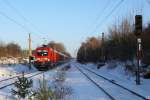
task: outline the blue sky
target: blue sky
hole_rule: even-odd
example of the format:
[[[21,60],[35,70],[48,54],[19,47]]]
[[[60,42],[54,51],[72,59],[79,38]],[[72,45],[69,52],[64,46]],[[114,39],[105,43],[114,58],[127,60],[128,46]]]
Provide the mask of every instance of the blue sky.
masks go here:
[[[28,48],[27,40],[28,36],[29,31],[30,32],[32,37],[32,45],[33,49],[37,46],[42,44],[44,41],[43,37],[47,42],[50,41],[54,41],[63,43],[66,47],[67,51],[68,51],[73,55],[75,55],[75,53],[78,49],[81,43],[86,40],[87,37],[96,36],[100,36],[102,32],[107,32],[108,27],[110,27],[113,23],[117,22],[125,17],[130,15],[141,14],[143,15],[144,23],[148,23],[149,20],[150,22],[150,14],[149,12],[150,8],[150,4],[148,4],[146,0],[124,0],[122,4],[111,14],[111,16],[106,19],[106,17],[110,12],[113,8],[120,0],[0,0],[0,37],[0,41],[5,41],[3,42],[7,43],[12,41],[19,44],[24,48]],[[12,19],[16,21],[25,27],[25,29],[24,29],[15,23],[11,21],[2,15],[1,14],[4,13]],[[15,9],[14,9],[8,5],[8,3],[12,5]],[[20,16],[20,14],[24,16],[25,20]]]

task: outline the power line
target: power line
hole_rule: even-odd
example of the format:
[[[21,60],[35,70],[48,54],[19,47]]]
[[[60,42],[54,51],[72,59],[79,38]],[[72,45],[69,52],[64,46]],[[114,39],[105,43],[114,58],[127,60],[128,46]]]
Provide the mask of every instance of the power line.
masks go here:
[[[101,27],[104,23],[104,21],[106,21],[112,14],[123,2],[125,0],[120,0],[113,8],[110,12],[110,14],[109,12],[107,16],[104,16],[106,17],[102,20],[101,21],[96,27],[94,30],[95,31],[90,32],[93,33],[100,27],[101,24]]]
[[[101,16],[102,18],[102,13],[106,12],[104,11],[110,6],[108,5],[110,1],[108,0],[102,9],[101,9],[96,17],[96,18],[93,22],[91,26],[92,28],[92,25],[96,24],[97,22],[100,18]]]
[[[109,6],[108,7],[108,2],[109,2],[111,1],[107,1],[105,5],[98,14],[98,15],[95,20],[96,23],[100,18],[102,16],[102,12],[103,14],[104,12]]]
[[[24,31],[29,32],[27,34],[31,32],[30,29],[29,29],[22,24],[18,22],[12,18],[8,16],[8,15],[3,12],[0,11],[0,15],[4,17],[10,21],[21,27]],[[39,38],[38,36],[37,36],[39,40],[40,35]]]
[[[20,12],[20,11],[15,8],[10,2],[7,1],[9,0],[3,0],[4,3],[17,13],[24,21],[29,23],[37,32],[42,33],[36,26],[32,23],[21,13]]]
[[[29,32],[30,32],[30,30],[22,24],[13,19],[7,15],[3,12],[0,11],[0,15],[1,15],[6,18],[12,22],[16,24],[26,31]]]
[[[30,27],[32,30],[33,27],[35,31],[36,29],[36,32],[41,33],[42,33],[38,28],[25,17],[20,11],[9,2],[7,1],[9,0],[3,0],[3,2],[13,10],[15,11],[18,16],[20,16],[20,19],[21,17],[24,21],[25,22],[26,22],[32,26],[32,28]],[[35,35],[38,39],[42,39],[43,41],[43,39],[40,34],[35,34],[34,37]],[[24,26],[25,28],[25,25],[21,25]],[[15,22],[19,23],[16,21],[15,21]],[[31,31],[29,32],[33,33]],[[8,15],[7,17],[9,17]],[[12,19],[12,18],[11,17],[11,19]]]
[[[25,21],[27,21],[27,20],[19,11],[6,0],[3,0],[4,3],[11,8],[21,17],[23,17],[21,18]]]

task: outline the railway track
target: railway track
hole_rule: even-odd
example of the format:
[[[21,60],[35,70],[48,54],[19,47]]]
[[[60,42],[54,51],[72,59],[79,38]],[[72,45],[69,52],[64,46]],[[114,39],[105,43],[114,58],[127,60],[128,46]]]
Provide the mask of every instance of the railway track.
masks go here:
[[[106,90],[106,87],[100,85],[99,82],[94,80],[95,79],[90,76],[96,75],[95,76],[104,80],[112,84],[113,85],[114,85],[120,88],[120,90],[121,88],[123,92],[124,90],[126,95],[127,92],[131,94],[135,97],[140,99],[141,100],[150,100],[150,99],[149,99],[144,96],[129,89],[111,80],[101,75],[100,75],[93,71],[87,68],[83,67],[81,68],[77,67],[78,70],[85,76],[94,84],[100,89],[112,100],[119,100],[115,98],[117,98],[117,97],[112,95],[112,92],[111,94],[109,90],[109,93],[107,88]],[[90,75],[88,74],[86,73],[90,73]],[[91,75],[92,72],[93,75]]]
[[[18,79],[16,78],[23,75],[21,74],[14,76],[6,79],[0,80],[0,90],[5,88],[14,84],[16,79]],[[23,74],[26,76],[24,77],[30,78],[35,76],[49,71],[49,70],[45,71],[41,71],[35,72],[34,73],[32,72]],[[12,79],[13,82],[11,82]],[[57,67],[56,66],[56,68],[57,68]],[[54,67],[54,69],[55,69],[55,68]],[[7,81],[8,81],[8,82],[7,83]],[[6,84],[5,85],[5,83],[6,83]]]
[[[0,89],[3,89],[14,84],[16,79],[18,79],[16,78],[23,75],[21,74],[10,78],[9,78],[2,80],[0,80]],[[28,73],[27,74],[26,72],[25,77],[30,78],[40,74],[44,73],[44,71],[40,72]]]
[[[106,91],[98,84],[91,78],[78,67],[77,68],[83,75],[87,77],[87,79],[88,79],[94,84],[102,91],[112,100],[117,100],[115,98]]]
[[[17,74],[19,75],[12,76],[12,77],[0,80],[0,83],[4,81],[11,80],[9,79],[14,79],[22,75],[22,74]],[[26,75],[34,72],[29,72],[31,73],[26,73],[23,75]]]

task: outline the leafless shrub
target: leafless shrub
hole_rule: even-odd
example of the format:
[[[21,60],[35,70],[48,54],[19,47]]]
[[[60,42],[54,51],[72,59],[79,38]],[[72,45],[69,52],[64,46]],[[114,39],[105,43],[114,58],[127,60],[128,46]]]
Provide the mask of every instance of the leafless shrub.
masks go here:
[[[113,69],[117,67],[117,65],[115,61],[110,61],[107,66],[108,69]]]
[[[29,97],[33,96],[37,99],[35,100],[56,100],[54,98],[54,94],[51,87],[49,86],[48,86],[47,82],[43,77],[43,80],[38,82],[40,83],[40,87],[37,89],[39,90],[33,91],[33,94]]]
[[[130,73],[135,74],[136,68],[137,67],[133,64],[125,64],[125,71],[128,72],[132,72]]]
[[[62,68],[61,68],[56,74],[54,77],[55,80],[52,82],[52,88],[54,96],[55,99],[58,100],[62,100],[66,97],[64,96],[71,95],[73,90],[72,89],[72,88],[66,85],[64,85],[65,77],[65,71],[69,69],[71,67],[66,66]]]
[[[66,71],[70,69],[71,67],[69,64],[61,68],[61,71]]]
[[[73,91],[71,87],[64,85],[60,83],[55,83],[53,87],[54,92],[53,90],[54,98],[57,100],[62,100],[66,97],[64,96],[70,95],[74,92]]]
[[[55,81],[58,82],[63,82],[65,79],[65,72],[61,71],[58,71],[54,77]]]

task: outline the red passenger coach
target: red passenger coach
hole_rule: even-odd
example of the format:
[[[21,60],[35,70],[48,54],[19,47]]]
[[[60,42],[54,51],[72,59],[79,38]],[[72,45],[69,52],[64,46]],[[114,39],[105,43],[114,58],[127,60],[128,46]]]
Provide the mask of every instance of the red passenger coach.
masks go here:
[[[35,53],[33,54],[35,59],[33,63],[38,69],[47,69],[52,68],[55,64],[56,66],[56,63],[62,60],[65,60],[63,59],[67,57],[63,54],[49,47],[43,46],[44,47],[40,47],[36,48]]]

